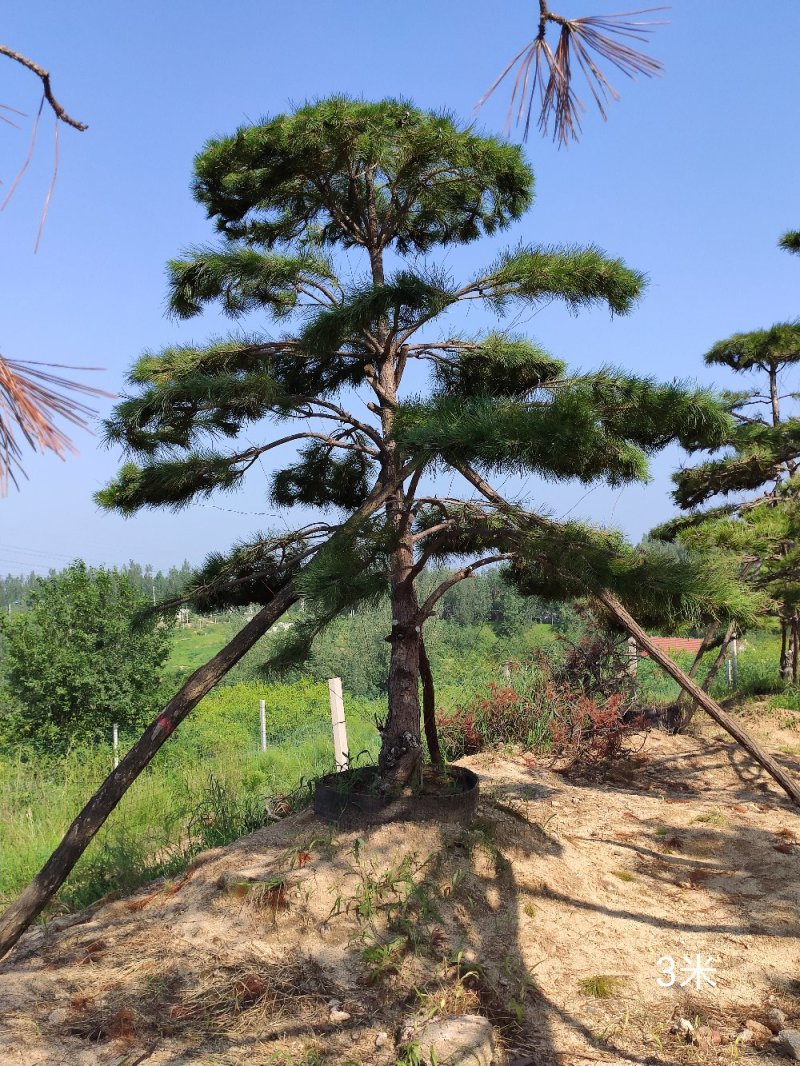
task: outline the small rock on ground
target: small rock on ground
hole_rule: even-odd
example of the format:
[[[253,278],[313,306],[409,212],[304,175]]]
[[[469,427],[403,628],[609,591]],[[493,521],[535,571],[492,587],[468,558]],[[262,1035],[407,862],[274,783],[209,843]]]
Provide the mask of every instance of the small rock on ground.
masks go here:
[[[788,1053],[789,1057],[800,1062],[800,1030],[793,1030],[781,1030],[777,1035],[783,1049]]]
[[[436,1061],[439,1066],[497,1066],[497,1053],[491,1025],[487,1019],[476,1015],[464,1015],[456,1018],[442,1019],[434,1021],[425,1026],[419,1037],[420,1051],[425,1061],[430,1063],[432,1050],[436,1055]]]
[[[754,1038],[759,1041],[766,1041],[770,1040],[773,1034],[769,1028],[761,1023],[753,1019],[746,1019],[746,1028],[752,1033]]]
[[[767,1012],[767,1024],[773,1033],[778,1033],[786,1028],[786,1016],[784,1012],[778,1008],[773,1008]]]

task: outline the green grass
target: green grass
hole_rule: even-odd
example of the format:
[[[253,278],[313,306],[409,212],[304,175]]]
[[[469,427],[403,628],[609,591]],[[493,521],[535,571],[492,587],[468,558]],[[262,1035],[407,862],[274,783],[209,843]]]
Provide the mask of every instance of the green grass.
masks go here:
[[[223,619],[217,622],[206,621],[176,628],[173,645],[166,666],[166,672],[169,677],[177,679],[186,676],[204,664],[231,639],[245,625],[241,617]]]
[[[81,908],[111,890],[129,891],[155,877],[179,872],[199,849],[226,843],[262,824],[271,798],[305,788],[303,783],[334,768],[328,698],[325,681],[302,680],[284,683],[251,681],[222,685],[206,697],[131,788],[85,854],[54,903],[54,909]],[[43,758],[24,752],[0,756],[0,909],[30,880],[60,841],[68,825],[111,768],[111,751],[105,747],[74,749],[62,758]],[[473,703],[486,695],[488,682],[502,680],[497,663],[515,655],[521,645],[531,648],[554,639],[550,626],[534,625],[517,635],[513,649],[482,629],[484,647],[474,655],[466,644],[463,648],[440,647],[438,662],[437,706],[445,710]],[[240,617],[177,631],[169,668],[173,682],[202,664],[242,626]],[[749,635],[740,656],[740,695],[778,692],[778,639],[772,632]],[[350,752],[363,762],[375,760],[378,744],[374,715],[385,713],[385,699],[346,695]],[[668,702],[677,696],[677,687],[646,659],[639,662],[640,689],[643,702]],[[267,701],[268,751],[258,752],[258,700]],[[789,689],[771,701],[790,711],[800,709],[800,690]],[[723,671],[712,690],[718,696],[728,692]],[[614,871],[621,880],[635,879],[628,871]],[[122,737],[123,749],[136,738]]]
[[[581,990],[587,995],[597,998],[605,999],[614,996],[622,982],[620,978],[614,976],[604,975],[596,975],[582,980],[580,983]]]
[[[735,690],[728,686],[725,664],[721,667],[711,687],[711,695],[718,700],[735,694],[740,697],[761,696],[781,692],[776,699],[780,706],[790,709],[800,709],[800,693],[791,694],[791,690],[784,691],[779,675],[780,638],[777,633],[767,630],[748,633],[740,645],[738,660],[738,678]],[[680,691],[678,684],[662,671],[660,667],[649,659],[640,659],[638,663],[637,682],[642,703],[650,706],[675,703]],[[697,683],[702,683],[717,654],[715,650],[705,656],[696,676]],[[678,653],[671,656],[686,672],[691,666],[694,658],[692,654]]]
[[[265,823],[265,810],[271,798],[297,790],[307,798],[303,783],[334,768],[327,686],[302,682],[282,685],[242,685],[223,687],[208,695],[130,789],[88,849],[57,898],[53,910],[82,908],[112,889],[127,892],[153,878],[179,872],[199,849],[225,844]],[[113,766],[109,747],[76,748],[61,758],[47,759],[21,754],[0,758],[0,908],[33,877],[57,844],[74,816]],[[366,700],[347,699],[348,733],[351,754],[372,761],[377,755],[378,737],[373,718],[379,706]],[[268,750],[259,751],[258,699],[268,700]],[[123,750],[135,737],[123,738]]]
[[[629,871],[624,869],[617,869],[610,871],[613,875],[624,882],[632,882],[636,881],[636,876]]]

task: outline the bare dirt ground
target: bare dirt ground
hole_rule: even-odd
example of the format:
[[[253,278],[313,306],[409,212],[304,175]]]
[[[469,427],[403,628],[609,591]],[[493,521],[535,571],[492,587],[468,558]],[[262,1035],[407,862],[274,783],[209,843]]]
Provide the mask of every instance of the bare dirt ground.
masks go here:
[[[464,761],[481,775],[483,793],[477,820],[471,826],[392,825],[354,831],[335,830],[306,811],[198,859],[185,876],[30,931],[0,971],[0,1062],[5,1066],[183,1066],[192,1062],[222,1066],[386,1066],[415,1061],[406,1049],[426,1018],[474,1012],[489,1016],[508,1062],[536,1064],[780,1063],[782,1052],[769,1030],[800,1026],[800,816],[762,772],[709,725],[696,737],[651,733],[640,753],[600,780],[568,778],[522,756],[481,755]],[[787,768],[800,775],[800,721],[779,715],[759,720],[755,730]],[[714,969],[693,973],[698,957]]]

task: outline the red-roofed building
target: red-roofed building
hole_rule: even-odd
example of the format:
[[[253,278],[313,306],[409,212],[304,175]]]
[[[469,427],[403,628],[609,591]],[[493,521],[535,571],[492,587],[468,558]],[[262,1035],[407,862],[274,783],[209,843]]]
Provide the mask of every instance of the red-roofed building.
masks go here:
[[[650,639],[659,649],[669,654],[676,652],[686,652],[696,655],[702,644],[702,639],[696,638],[660,637],[655,636]],[[637,652],[640,657],[648,657],[647,651],[642,648],[637,648]]]

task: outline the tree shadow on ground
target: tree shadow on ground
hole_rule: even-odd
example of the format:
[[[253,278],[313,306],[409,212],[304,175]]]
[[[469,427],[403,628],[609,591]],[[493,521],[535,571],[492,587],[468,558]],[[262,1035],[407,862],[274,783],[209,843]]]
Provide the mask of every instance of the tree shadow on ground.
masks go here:
[[[800,924],[786,885],[800,850],[759,822],[760,812],[740,816],[737,787],[705,793],[697,810],[683,808],[684,791],[638,794],[627,782],[575,783],[553,774],[489,758],[477,817],[467,825],[399,824],[351,829],[328,826],[306,811],[201,858],[184,881],[164,882],[92,912],[90,920],[56,933],[29,935],[19,954],[0,967],[0,1009],[12,1046],[30,1047],[46,1061],[182,1066],[193,1061],[229,1066],[394,1065],[414,1043],[430,1017],[477,1013],[487,1016],[515,1062],[538,1066],[561,1066],[588,1060],[640,1064],[682,1063],[685,1051],[666,1044],[671,1005],[664,1003],[662,1029],[642,1031],[636,1040],[612,1022],[636,1003],[651,1004],[655,987],[626,988],[624,999],[602,1003],[581,988],[623,933],[636,951],[657,955],[701,943],[702,936],[723,940],[768,934],[776,945],[800,937]],[[700,768],[663,754],[642,765],[647,773],[693,784]],[[718,747],[708,746],[702,760],[730,778],[731,770]],[[581,794],[591,803],[592,832],[582,830]],[[701,820],[715,801],[726,819]],[[606,820],[595,809],[600,801],[610,806]],[[702,913],[711,897],[718,904],[712,915]]]

